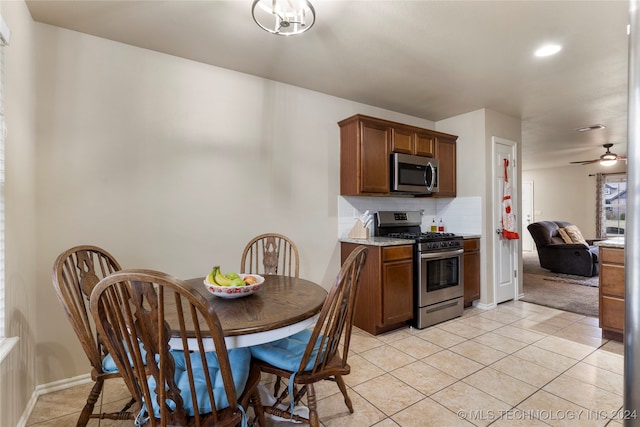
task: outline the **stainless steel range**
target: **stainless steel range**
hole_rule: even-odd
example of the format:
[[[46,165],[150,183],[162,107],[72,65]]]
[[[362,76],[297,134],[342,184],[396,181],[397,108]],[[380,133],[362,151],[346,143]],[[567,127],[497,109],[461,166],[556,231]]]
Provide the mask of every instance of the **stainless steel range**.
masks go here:
[[[374,235],[414,240],[414,286],[415,291],[414,326],[421,329],[462,315],[464,302],[463,263],[463,237],[450,233],[421,232],[422,215],[419,211],[378,211],[374,225]]]

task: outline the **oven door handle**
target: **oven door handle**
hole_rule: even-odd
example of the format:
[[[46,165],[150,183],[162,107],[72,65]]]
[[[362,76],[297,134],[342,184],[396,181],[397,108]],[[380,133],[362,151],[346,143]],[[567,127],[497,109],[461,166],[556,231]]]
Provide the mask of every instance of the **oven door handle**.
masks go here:
[[[422,259],[444,258],[448,257],[462,254],[464,250],[462,249],[456,249],[458,250],[442,252],[420,253],[420,257]]]

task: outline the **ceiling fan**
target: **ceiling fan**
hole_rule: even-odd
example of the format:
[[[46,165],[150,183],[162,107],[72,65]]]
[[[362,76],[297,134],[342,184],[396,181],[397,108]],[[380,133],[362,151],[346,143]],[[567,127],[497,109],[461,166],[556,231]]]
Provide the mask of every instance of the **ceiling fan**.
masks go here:
[[[627,157],[619,155],[612,153],[609,149],[614,145],[611,143],[607,143],[602,145],[607,151],[597,159],[582,161],[574,161],[569,163],[576,164],[580,164],[585,165],[600,162],[601,165],[606,166],[610,166],[614,164],[619,160],[625,160],[626,162]]]

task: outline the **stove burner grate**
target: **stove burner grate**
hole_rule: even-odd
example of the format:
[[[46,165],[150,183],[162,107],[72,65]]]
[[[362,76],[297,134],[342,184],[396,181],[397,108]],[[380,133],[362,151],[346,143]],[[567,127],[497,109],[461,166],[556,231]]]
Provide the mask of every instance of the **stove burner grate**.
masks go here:
[[[453,233],[447,233],[425,232],[420,233],[414,232],[393,232],[387,234],[387,237],[396,238],[408,239],[412,239],[421,241],[438,240],[443,240],[455,238],[457,236]]]
[[[416,239],[420,237],[420,233],[404,232],[391,232],[393,233],[388,233],[387,236],[393,238],[412,239]]]
[[[423,238],[430,239],[453,238],[457,236],[453,233],[448,233],[428,232],[424,232],[420,234]]]

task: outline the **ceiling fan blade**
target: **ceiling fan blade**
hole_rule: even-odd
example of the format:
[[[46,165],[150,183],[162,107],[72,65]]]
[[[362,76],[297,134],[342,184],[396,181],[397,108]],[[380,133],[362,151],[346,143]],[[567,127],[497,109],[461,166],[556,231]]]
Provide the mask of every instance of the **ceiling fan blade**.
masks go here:
[[[600,158],[591,160],[568,162],[571,164],[578,164],[585,165],[592,164],[597,162],[606,161],[612,161],[623,160],[626,162],[627,158],[623,155],[618,155],[610,151],[610,149],[613,145],[612,143],[603,144],[603,147],[606,148],[606,152]]]
[[[595,160],[577,161],[569,162],[572,164],[580,164],[585,165],[594,163],[600,161],[600,159],[593,159]]]

